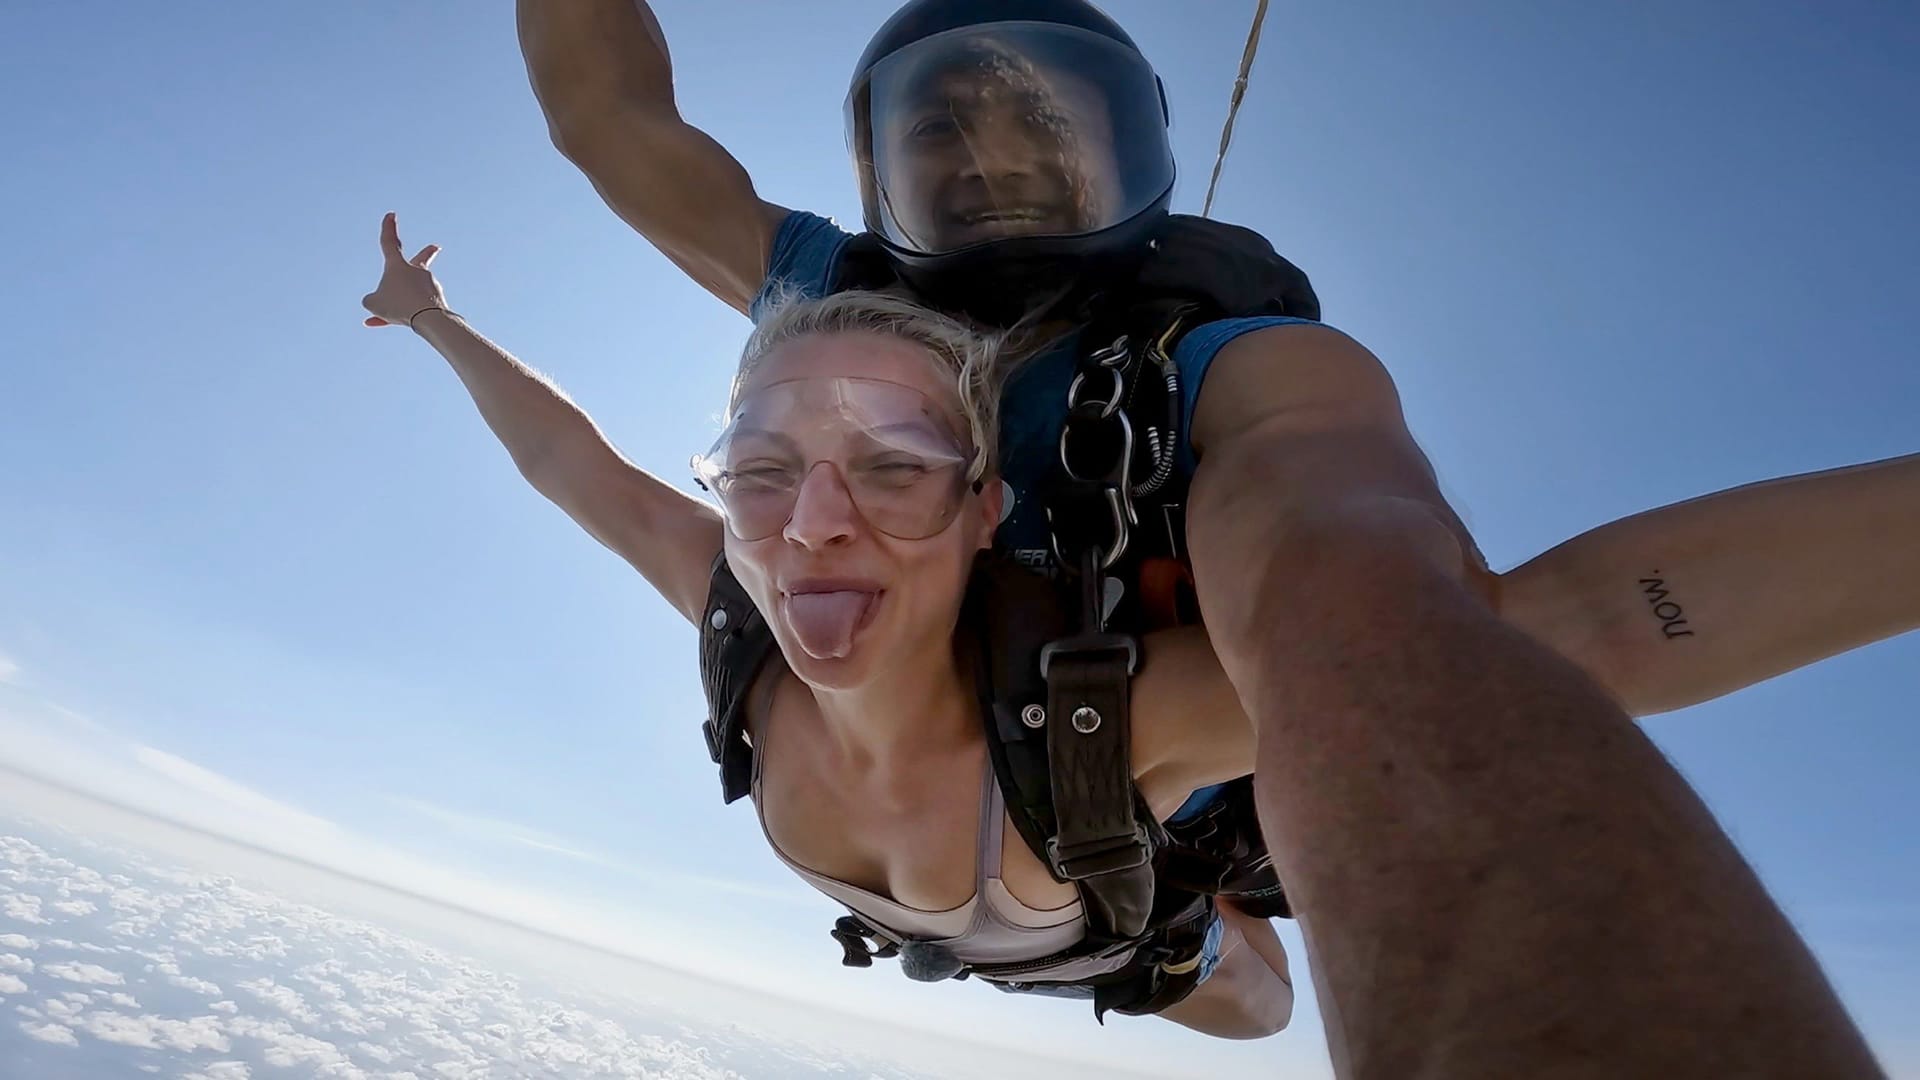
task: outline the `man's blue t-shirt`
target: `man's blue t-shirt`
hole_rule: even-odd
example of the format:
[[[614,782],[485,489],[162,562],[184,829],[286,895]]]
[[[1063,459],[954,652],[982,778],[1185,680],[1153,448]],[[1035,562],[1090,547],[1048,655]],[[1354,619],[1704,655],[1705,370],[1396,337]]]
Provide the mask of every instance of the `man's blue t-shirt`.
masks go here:
[[[1001,398],[1000,470],[1011,491],[1012,503],[997,536],[1001,545],[1023,561],[1046,565],[1052,559],[1045,513],[1036,495],[1058,459],[1058,448],[1068,391],[1075,369],[1074,341],[1066,340],[1026,362],[1008,383]],[[826,218],[796,210],[781,225],[774,241],[767,280],[749,308],[756,321],[771,300],[784,295],[818,297],[828,292],[842,247],[852,235]],[[1189,475],[1195,463],[1187,436],[1205,373],[1220,350],[1240,335],[1269,327],[1311,322],[1290,317],[1258,317],[1220,320],[1195,327],[1182,338],[1173,355],[1182,390],[1183,412],[1176,464]]]

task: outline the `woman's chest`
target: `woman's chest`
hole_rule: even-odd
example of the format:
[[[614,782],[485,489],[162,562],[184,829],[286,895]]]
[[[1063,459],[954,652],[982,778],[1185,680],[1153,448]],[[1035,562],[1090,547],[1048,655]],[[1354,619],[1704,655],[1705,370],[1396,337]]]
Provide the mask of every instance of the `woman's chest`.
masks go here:
[[[838,777],[804,762],[772,759],[763,764],[760,810],[769,838],[787,859],[812,872],[919,911],[948,911],[969,903],[987,879],[998,879],[1017,902],[1034,909],[1052,909],[1071,903],[1077,894],[1071,886],[1055,881],[1007,819],[981,751],[948,760],[930,760],[911,777]]]

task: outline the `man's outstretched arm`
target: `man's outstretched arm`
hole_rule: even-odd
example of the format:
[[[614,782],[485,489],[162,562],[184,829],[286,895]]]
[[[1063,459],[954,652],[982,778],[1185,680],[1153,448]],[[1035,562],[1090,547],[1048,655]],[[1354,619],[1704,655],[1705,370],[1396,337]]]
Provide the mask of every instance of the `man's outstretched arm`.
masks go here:
[[[517,10],[519,38],[534,92],[546,116],[554,145],[587,175],[609,207],[705,289],[744,314],[765,279],[774,236],[789,211],[760,199],[746,170],[717,142],[682,119],[674,98],[670,55],[658,22],[645,0],[519,0]]]
[[[1257,726],[1260,817],[1308,940],[1337,1067],[1354,1077],[1875,1076],[1878,1068],[1815,961],[1703,804],[1612,698],[1570,662],[1500,619],[1470,581],[1474,550],[1404,425],[1392,382],[1368,351],[1328,328],[1284,327],[1248,335],[1222,351],[1204,385],[1193,429],[1198,454],[1189,530],[1202,611],[1227,674]]]
[[[1696,704],[1862,645],[1920,628],[1920,454],[1766,481],[1651,510],[1590,530],[1500,576],[1498,590],[1501,614],[1584,666],[1637,717]]]

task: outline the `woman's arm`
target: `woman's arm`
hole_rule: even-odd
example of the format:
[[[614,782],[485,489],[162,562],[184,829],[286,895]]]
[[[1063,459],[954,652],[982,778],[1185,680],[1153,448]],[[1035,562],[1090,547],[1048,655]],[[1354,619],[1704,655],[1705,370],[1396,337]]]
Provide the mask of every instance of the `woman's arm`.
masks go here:
[[[428,267],[439,249],[429,246],[412,260],[402,258],[394,217],[389,213],[382,225],[382,246],[387,262],[381,285],[362,302],[372,314],[368,325],[408,325],[445,358],[467,389],[487,424],[506,448],[525,479],[603,544],[627,560],[684,616],[697,622],[704,609],[712,560],[721,548],[723,523],[717,511],[707,503],[679,491],[628,462],[604,437],[592,420],[551,382],[482,336],[449,309]]]
[[[1503,615],[1587,669],[1637,717],[1672,710],[1714,698],[1835,654],[1920,627],[1920,458],[1916,455],[1748,485],[1621,519],[1570,540],[1500,577],[1497,603]]]

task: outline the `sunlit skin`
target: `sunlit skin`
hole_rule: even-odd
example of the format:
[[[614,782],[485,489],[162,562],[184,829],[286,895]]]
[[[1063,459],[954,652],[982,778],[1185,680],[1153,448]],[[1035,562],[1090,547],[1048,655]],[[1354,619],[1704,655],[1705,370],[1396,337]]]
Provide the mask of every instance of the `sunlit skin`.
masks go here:
[[[1001,503],[998,484],[986,487],[984,495],[966,491],[960,512],[940,534],[908,541],[878,531],[861,515],[840,468],[816,467],[806,472],[785,527],[765,539],[743,540],[729,532],[725,542],[729,563],[768,621],[796,677],[827,694],[872,683],[878,673],[924,670],[927,657],[946,657],[974,554],[990,546]],[[812,336],[782,345],[758,365],[742,387],[743,400],[770,383],[795,379],[840,377],[882,380],[913,388],[936,402],[952,402],[954,390],[920,349],[897,338],[860,334]],[[788,616],[794,590],[833,581],[873,594],[848,656],[816,659],[803,648]]]

